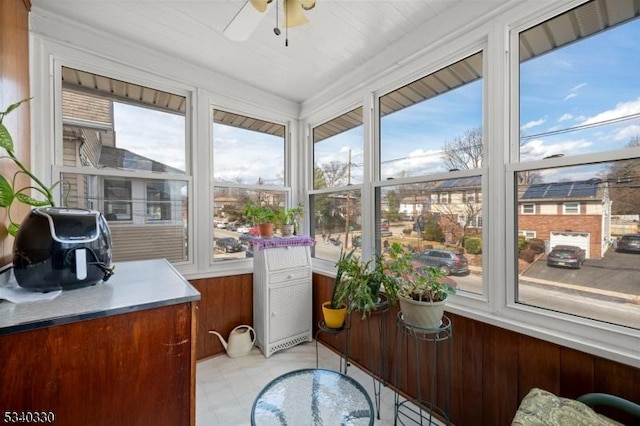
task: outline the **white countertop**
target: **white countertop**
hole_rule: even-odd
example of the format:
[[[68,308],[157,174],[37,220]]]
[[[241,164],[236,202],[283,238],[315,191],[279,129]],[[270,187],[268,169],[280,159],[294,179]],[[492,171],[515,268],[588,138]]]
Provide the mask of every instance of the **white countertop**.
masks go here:
[[[53,300],[16,304],[6,301],[0,301],[0,335],[55,325],[71,323],[79,321],[192,301],[200,299],[200,293],[165,259],[122,262],[116,263],[115,274],[106,282],[100,282],[92,286],[64,291]]]

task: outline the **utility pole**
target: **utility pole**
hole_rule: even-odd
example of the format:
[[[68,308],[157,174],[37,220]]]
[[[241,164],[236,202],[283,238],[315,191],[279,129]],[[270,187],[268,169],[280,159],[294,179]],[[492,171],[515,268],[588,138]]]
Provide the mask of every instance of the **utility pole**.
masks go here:
[[[349,247],[348,245],[349,235],[349,227],[350,205],[350,192],[348,189],[347,193],[346,204],[346,210],[345,233],[345,240],[344,245],[345,249]],[[347,186],[350,186],[351,174],[351,149],[349,149],[348,158],[348,167],[347,182]]]

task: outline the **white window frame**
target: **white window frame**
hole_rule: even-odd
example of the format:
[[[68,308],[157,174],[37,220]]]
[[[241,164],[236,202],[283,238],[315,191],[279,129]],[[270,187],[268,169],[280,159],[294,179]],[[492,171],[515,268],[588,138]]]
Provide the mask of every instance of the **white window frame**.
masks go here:
[[[525,237],[527,240],[536,238],[537,233],[536,231],[524,230],[518,230],[518,235],[521,236]]]
[[[497,228],[503,228],[507,239],[505,258],[515,260],[506,262],[506,271],[504,292],[498,289],[497,298],[493,303],[503,320],[498,322],[504,327],[565,346],[624,363],[638,366],[640,355],[640,330],[622,326],[584,318],[517,303],[517,272],[515,268],[517,256],[516,244],[509,242],[511,236],[515,236],[517,230],[495,223],[500,219],[498,215],[488,217]],[[506,191],[505,201],[506,223],[516,223],[515,215],[517,203],[516,176],[518,172],[589,163],[597,163],[629,158],[640,155],[640,149],[636,148],[564,157],[536,160],[525,163],[518,163],[520,127],[519,122],[519,60],[518,53],[520,32],[543,22],[548,19],[561,14],[585,1],[572,1],[560,6],[545,7],[535,16],[528,15],[517,20],[506,28],[508,44],[504,47],[510,54],[509,102],[503,104],[505,115],[510,119],[509,132],[510,147],[509,154],[514,160],[509,161],[508,156],[504,162],[504,188],[514,188]],[[502,180],[496,177],[491,186],[496,184]],[[517,106],[510,109],[509,105]],[[493,78],[499,77],[494,73]]]
[[[532,215],[536,214],[536,204],[534,203],[522,203],[521,206],[521,214],[526,215]],[[531,207],[531,211],[528,211],[527,207]]]
[[[580,203],[578,202],[564,202],[563,205],[563,214],[566,215],[579,215],[580,213]]]

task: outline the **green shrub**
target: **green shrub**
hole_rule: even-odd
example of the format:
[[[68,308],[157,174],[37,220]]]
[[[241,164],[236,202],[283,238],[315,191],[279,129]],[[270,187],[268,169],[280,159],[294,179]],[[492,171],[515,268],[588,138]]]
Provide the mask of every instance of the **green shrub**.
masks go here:
[[[521,252],[528,247],[528,241],[525,236],[519,235],[518,238],[518,252]]]
[[[425,224],[423,235],[424,239],[431,241],[444,242],[445,238],[442,229],[436,220],[432,217],[428,217]]]
[[[468,253],[476,255],[482,253],[482,239],[479,237],[473,236],[475,237],[465,237],[464,242],[464,248]]]

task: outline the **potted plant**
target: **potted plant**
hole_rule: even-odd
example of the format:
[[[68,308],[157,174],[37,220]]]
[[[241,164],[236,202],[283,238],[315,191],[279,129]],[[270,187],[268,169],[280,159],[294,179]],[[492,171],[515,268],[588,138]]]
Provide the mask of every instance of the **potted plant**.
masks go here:
[[[390,272],[398,281],[398,297],[400,308],[405,322],[409,325],[427,329],[434,329],[440,326],[445,306],[448,296],[455,293],[455,282],[443,274],[439,269],[430,267],[415,267],[411,253],[407,251],[398,243],[392,243],[389,252],[389,262],[387,266]]]
[[[339,329],[343,327],[347,312],[347,305],[345,301],[347,295],[345,289],[342,278],[348,261],[353,257],[354,249],[347,253],[341,250],[340,257],[336,264],[337,270],[330,300],[322,304],[322,308],[325,325],[330,328]]]
[[[8,130],[2,122],[7,115],[16,109],[23,103],[31,99],[24,99],[11,105],[4,111],[0,111],[0,146],[6,151],[7,155],[2,157],[11,159],[18,169],[10,178],[0,174],[0,207],[7,208],[7,218],[9,223],[7,227],[8,233],[15,237],[19,229],[19,224],[11,218],[11,207],[14,201],[17,201],[33,207],[55,206],[53,191],[59,182],[57,182],[50,187],[48,187],[38,178],[15,156],[13,140]],[[29,185],[22,187],[16,188],[19,175],[25,175],[29,177],[31,181]],[[42,196],[44,200],[39,200],[28,195],[32,191],[34,191]]]
[[[283,208],[278,209],[276,215],[277,219],[276,220],[280,227],[281,228],[282,236],[290,236],[295,234],[295,230],[299,228],[299,220],[303,217],[304,211],[301,205],[300,204],[296,205],[298,206],[287,209]]]
[[[261,238],[271,238],[273,235],[273,224],[276,219],[276,214],[272,208],[259,205],[253,202],[249,202],[246,206],[245,211],[245,217],[252,221],[255,225],[259,226]]]
[[[367,317],[376,309],[384,303],[389,303],[395,305],[398,299],[398,280],[387,272],[387,265],[381,256],[377,255],[375,258],[365,262],[360,258],[353,256],[350,258],[339,261],[344,272],[342,278],[341,291],[345,293],[345,297],[348,301],[348,311],[359,311],[363,319]]]
[[[367,317],[383,303],[395,304],[398,299],[398,281],[388,273],[386,264],[381,256],[377,256],[373,259],[365,262],[360,258],[353,255],[354,249],[346,255],[342,254],[336,265],[338,269],[334,286],[334,293],[338,299],[346,303],[347,312],[359,311],[363,319]]]

